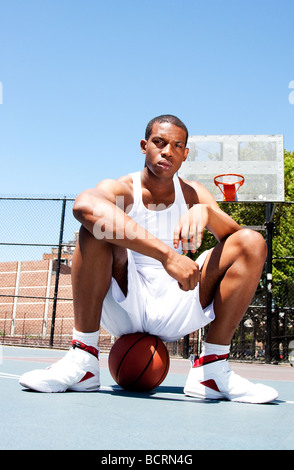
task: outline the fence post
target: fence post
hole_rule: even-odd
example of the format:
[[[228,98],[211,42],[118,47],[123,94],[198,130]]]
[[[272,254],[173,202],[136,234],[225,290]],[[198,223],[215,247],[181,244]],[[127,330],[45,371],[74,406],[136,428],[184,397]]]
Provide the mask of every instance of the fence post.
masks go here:
[[[273,227],[273,217],[275,206],[270,202],[266,202],[266,233],[267,251],[268,249],[266,264],[266,326],[265,349],[265,362],[270,363],[272,359],[272,324],[271,326],[272,318],[272,249]]]
[[[50,347],[54,346],[53,345],[54,337],[55,322],[57,303],[58,291],[60,271],[61,260],[62,250],[63,234],[64,228],[65,212],[66,204],[66,200],[65,196],[63,200],[62,209],[60,227],[59,241],[58,250],[58,254],[56,270],[56,274],[54,294],[53,304],[52,317],[50,337]]]

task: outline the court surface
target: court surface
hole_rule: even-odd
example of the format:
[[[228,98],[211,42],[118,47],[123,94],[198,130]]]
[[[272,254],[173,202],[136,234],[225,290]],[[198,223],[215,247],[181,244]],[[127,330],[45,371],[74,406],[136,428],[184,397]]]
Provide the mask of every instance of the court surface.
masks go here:
[[[106,353],[100,356],[102,391],[90,393],[67,392],[62,394],[44,394],[25,390],[18,383],[19,376],[29,370],[46,367],[65,355],[64,351],[1,346],[0,381],[1,405],[0,450],[110,450],[122,451],[135,450],[247,450],[294,450],[294,368],[289,365],[246,364],[231,362],[231,368],[244,377],[273,386],[279,391],[279,397],[273,404],[259,405],[236,403],[225,401],[204,401],[186,397],[182,392],[190,365],[189,360],[179,359],[172,359],[169,374],[163,383],[153,393],[130,393],[119,388],[114,382],[108,370]]]

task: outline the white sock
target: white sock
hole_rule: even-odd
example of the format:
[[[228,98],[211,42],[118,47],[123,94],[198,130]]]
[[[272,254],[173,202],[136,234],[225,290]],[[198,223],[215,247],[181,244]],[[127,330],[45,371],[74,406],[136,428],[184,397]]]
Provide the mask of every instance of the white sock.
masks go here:
[[[202,346],[201,357],[213,354],[219,355],[228,354],[230,351],[230,344],[228,345],[221,345],[204,342],[203,342]]]
[[[80,332],[74,329],[73,327],[73,339],[85,344],[85,345],[94,347],[98,349],[99,330],[95,332],[87,333]]]

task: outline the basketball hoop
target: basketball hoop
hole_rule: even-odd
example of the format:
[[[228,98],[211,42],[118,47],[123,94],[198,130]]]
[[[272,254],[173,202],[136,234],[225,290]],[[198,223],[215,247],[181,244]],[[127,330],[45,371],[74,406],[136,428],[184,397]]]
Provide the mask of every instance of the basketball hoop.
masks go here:
[[[244,176],[238,174],[229,173],[225,174],[221,174],[214,177],[214,181],[215,185],[219,187],[219,188],[223,194],[223,201],[237,201],[236,194],[238,190],[243,184],[245,180]]]

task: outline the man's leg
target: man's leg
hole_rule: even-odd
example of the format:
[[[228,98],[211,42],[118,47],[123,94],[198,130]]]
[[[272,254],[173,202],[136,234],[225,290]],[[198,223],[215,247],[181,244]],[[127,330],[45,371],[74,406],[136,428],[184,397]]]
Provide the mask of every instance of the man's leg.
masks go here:
[[[260,384],[254,384],[238,376],[231,371],[227,361],[229,353],[231,340],[252,299],[258,284],[266,257],[266,245],[262,236],[256,232],[244,229],[233,234],[224,242],[216,246],[209,254],[202,268],[200,290],[200,301],[204,309],[213,301],[215,315],[215,319],[210,325],[208,333],[200,359],[196,360],[190,372],[185,388],[185,394],[201,398],[218,399],[225,398],[234,401],[253,403],[263,403],[275,400],[279,394],[273,389]]]
[[[266,257],[267,252],[265,240],[259,233],[249,230],[244,229],[233,234],[224,242],[216,246],[208,256],[201,271],[200,296],[200,302],[204,308],[214,300],[215,319],[210,325],[207,338],[207,342],[219,344],[230,344],[231,340],[253,297],[259,282]]]
[[[115,277],[123,292],[126,293],[127,287],[127,253],[125,249],[111,244],[102,240],[96,240],[83,226],[80,231],[79,241],[75,250],[72,269],[72,282],[74,313],[75,329],[84,333],[97,331],[99,329],[103,302],[109,288],[112,276]]]
[[[20,384],[28,388],[42,392],[63,392],[67,390],[82,391],[91,391],[98,390],[100,386],[100,371],[97,346],[101,314],[103,301],[110,285],[113,274],[124,292],[127,288],[127,254],[125,250],[100,240],[96,240],[83,226],[80,231],[80,236],[74,255],[72,271],[72,280],[74,304],[75,324],[73,335],[73,346],[64,358],[54,364],[50,368],[43,370],[34,370],[23,375],[20,379]]]

